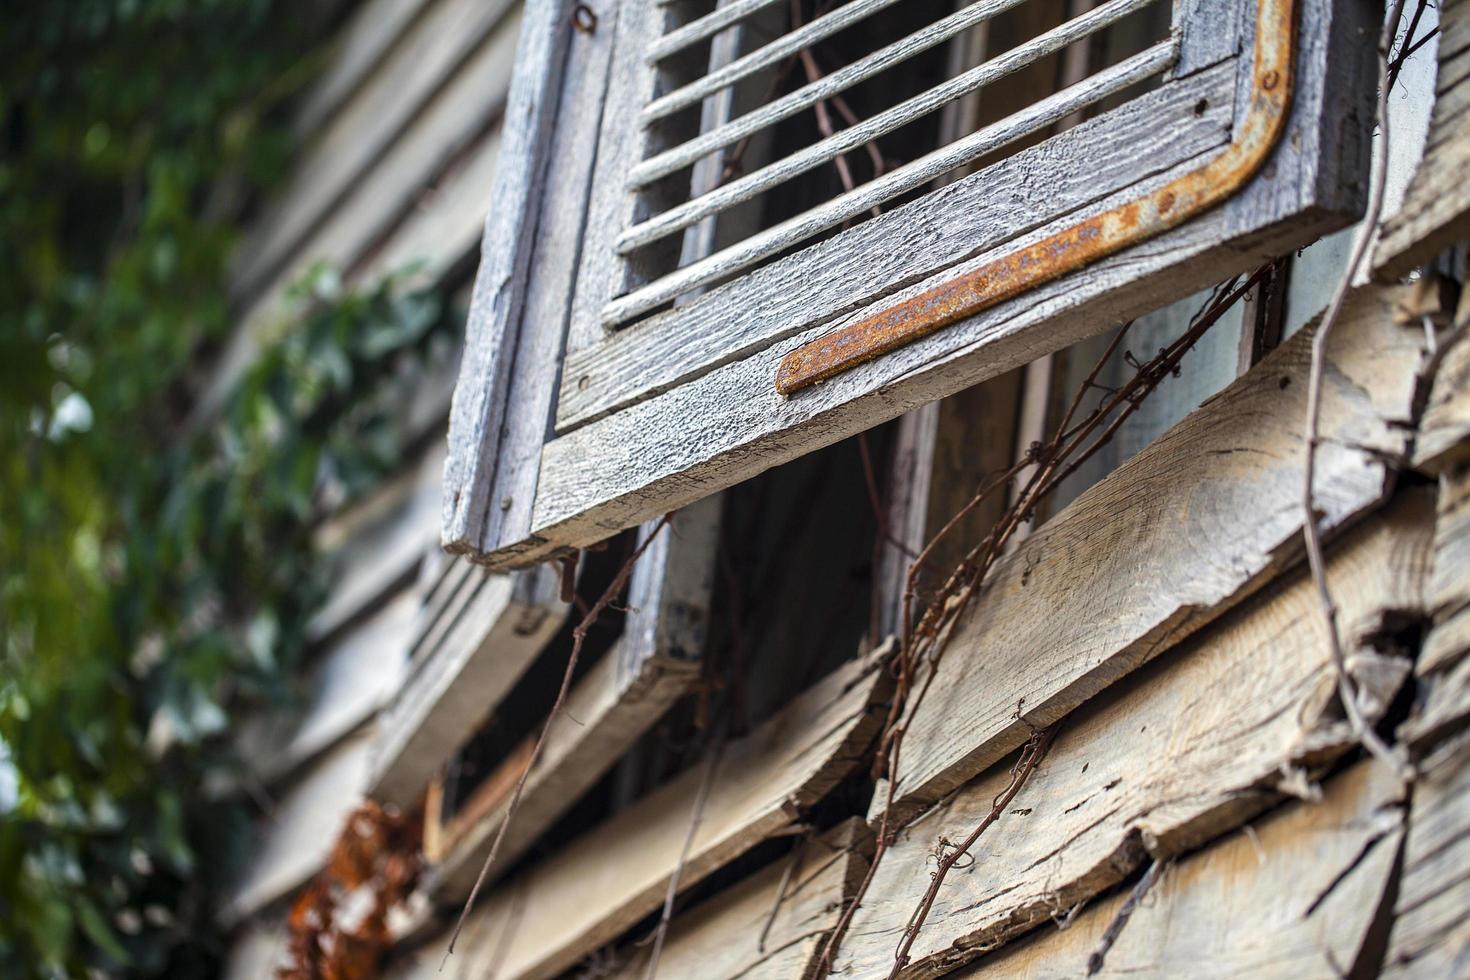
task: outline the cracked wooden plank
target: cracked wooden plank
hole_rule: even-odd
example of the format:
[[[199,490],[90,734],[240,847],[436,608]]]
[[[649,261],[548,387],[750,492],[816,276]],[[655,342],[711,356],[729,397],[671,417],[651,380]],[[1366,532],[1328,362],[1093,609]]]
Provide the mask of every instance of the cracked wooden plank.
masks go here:
[[[1046,726],[1211,620],[1295,562],[1300,553],[1302,433],[1312,329],[1304,329],[1218,395],[1083,494],[997,566],[985,591],[961,620],[932,690],[909,725],[895,800],[903,816],[935,802],[1018,747],[1035,727]],[[1326,529],[1341,528],[1383,500],[1397,462],[1406,454],[1424,336],[1392,322],[1396,288],[1369,287],[1353,293],[1332,336],[1324,395],[1316,497]]]
[[[668,977],[698,977],[707,980],[806,980],[815,976],[821,951],[846,901],[850,900],[867,868],[872,851],[872,833],[861,819],[853,817],[817,838],[797,844],[793,852],[672,920],[659,964],[659,974]],[[613,980],[637,980],[645,975],[650,949],[636,945],[624,950]]]
[[[1228,831],[1293,791],[1307,792],[1309,772],[1346,752],[1355,744],[1335,702],[1335,676],[1321,634],[1316,592],[1303,568],[1277,586],[1250,599],[1209,628],[1067,719],[1050,753],[1005,812],[973,848],[974,866],[946,878],[905,976],[938,976],[1112,887],[1151,859],[1175,857]],[[1428,494],[1408,491],[1383,512],[1348,532],[1329,555],[1329,574],[1347,652],[1361,684],[1375,684],[1369,718],[1381,713],[1408,672],[1408,661],[1379,652],[1386,626],[1406,614],[1422,614],[1429,565],[1430,531]],[[1000,767],[963,788],[906,828],[882,859],[844,942],[837,970],[847,976],[886,975],[902,930],[929,884],[938,839],[962,840],[989,810],[1011,775]]]
[[[1374,257],[1375,273],[1385,278],[1402,276],[1461,239],[1470,237],[1470,181],[1465,180],[1470,161],[1470,80],[1470,0],[1444,0],[1440,5],[1439,67],[1434,108],[1422,158],[1399,211],[1385,222]]]
[[[1434,575],[1431,581],[1430,600],[1433,621],[1415,668],[1420,693],[1414,714],[1400,729],[1400,738],[1420,754],[1429,752],[1435,743],[1465,727],[1470,720],[1470,618],[1470,463],[1452,468],[1440,476],[1435,531]]]
[[[630,580],[624,633],[572,689],[563,714],[551,728],[538,765],[529,777],[517,813],[506,833],[497,859],[500,867],[509,867],[597,782],[675,702],[699,681],[723,502],[718,495],[677,512],[665,532],[646,526],[639,535],[658,534],[635,566]],[[424,886],[437,902],[463,900],[468,894],[499,829],[516,784],[531,757],[539,728],[505,759],[444,828],[447,852]]]
[[[1470,741],[1463,737],[1447,745],[1421,767],[1423,774],[1414,789],[1398,896],[1383,976],[1392,980],[1470,978],[1470,877]]]
[[[1283,978],[1371,975],[1381,945],[1371,941],[1374,928],[1391,909],[1387,907],[1403,830],[1405,802],[1401,785],[1384,767],[1365,761],[1326,782],[1321,801],[1292,803],[1267,814],[1245,830],[1167,868],[1130,917],[1096,977]],[[950,975],[957,980],[1072,978],[1085,974],[1089,957],[1131,890],[1084,909],[1063,931],[1047,923],[1033,936]]]
[[[555,849],[551,856],[483,898],[442,973],[437,973],[443,949],[438,941],[422,951],[402,976],[451,979],[485,976],[494,964],[500,980],[555,976],[617,937],[661,905],[670,876],[677,869],[691,814],[708,766],[702,761],[586,834]],[[853,660],[806,691],[748,735],[730,743],[723,753],[703,810],[703,818],[680,877],[681,887],[690,887],[758,843],[793,831],[805,813],[860,763],[881,721],[879,704],[892,686],[881,656]],[[505,922],[514,920],[514,932],[506,937]]]

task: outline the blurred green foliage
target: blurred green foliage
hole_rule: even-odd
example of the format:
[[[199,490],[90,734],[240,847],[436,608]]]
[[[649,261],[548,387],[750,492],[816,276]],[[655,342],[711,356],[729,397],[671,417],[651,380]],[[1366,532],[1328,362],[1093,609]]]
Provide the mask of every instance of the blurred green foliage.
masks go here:
[[[288,696],[285,678],[303,650],[305,622],[323,594],[325,567],[310,542],[328,495],[337,500],[371,486],[402,449],[386,379],[401,379],[451,319],[436,294],[407,292],[393,279],[363,293],[342,294],[329,273],[317,273],[297,292],[294,317],[239,383],[217,423],[190,433],[184,424],[201,348],[230,328],[224,265],[241,207],[280,176],[289,156],[282,109],[307,74],[321,5],[267,0],[36,0],[9,4],[0,34],[0,658],[0,976],[200,976],[214,973],[220,951],[208,904],[250,815],[228,787],[239,773],[223,733],[240,705]]]

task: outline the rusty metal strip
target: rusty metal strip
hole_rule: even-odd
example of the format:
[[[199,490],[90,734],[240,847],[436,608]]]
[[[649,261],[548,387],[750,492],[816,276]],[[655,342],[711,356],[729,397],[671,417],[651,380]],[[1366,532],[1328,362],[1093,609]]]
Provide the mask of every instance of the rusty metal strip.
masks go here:
[[[785,397],[926,336],[956,322],[1171,229],[1231,197],[1257,173],[1284,131],[1291,99],[1296,0],[1259,0],[1252,70],[1252,87],[1248,112],[1231,144],[1206,164],[1137,199],[1080,222],[1031,245],[987,263],[887,309],[837,329],[786,354],[778,367],[775,390]]]

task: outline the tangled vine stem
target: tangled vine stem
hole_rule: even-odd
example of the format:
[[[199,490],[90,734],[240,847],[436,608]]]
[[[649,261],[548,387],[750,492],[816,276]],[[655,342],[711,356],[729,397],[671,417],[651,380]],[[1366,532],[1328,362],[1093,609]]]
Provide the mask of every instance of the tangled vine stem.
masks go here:
[[[867,891],[882,860],[900,828],[894,826],[895,790],[899,780],[902,742],[908,726],[927,695],[960,617],[980,592],[989,573],[1018,529],[1033,518],[1040,504],[1113,437],[1121,426],[1167,378],[1177,375],[1183,358],[1230,309],[1271,273],[1267,263],[1242,281],[1239,277],[1217,286],[1181,335],[1145,363],[1128,358],[1136,373],[1123,385],[1112,390],[1098,384],[1099,375],[1126,338],[1130,324],[1119,331],[1082,382],[1048,442],[1034,446],[1024,460],[984,480],[974,496],[936,534],[910,563],[903,601],[900,647],[892,666],[896,676],[895,696],[884,722],[874,764],[874,774],[886,783],[886,798],[879,824],[873,859],[853,898],[848,902],[824,946],[819,963],[820,974],[830,974],[836,947]],[[1022,472],[1029,472],[1012,503],[935,592],[924,597],[924,613],[916,618],[919,601],[919,577],[941,540],[953,532],[970,513],[997,494],[1007,492]],[[909,923],[899,954],[906,957],[934,899],[928,895]],[[1000,815],[996,813],[982,822],[950,862],[957,860]],[[1086,395],[1093,390],[1105,393],[1099,405],[1079,418]],[[1024,786],[1025,778],[1013,782],[1012,796]],[[1032,768],[1041,758],[1033,752]]]
[[[1058,726],[1054,725],[1032,735],[1022,750],[1019,758],[1011,770],[1011,782],[993,799],[991,810],[964,841],[941,856],[936,870],[922,900],[911,917],[896,951],[894,965],[889,975],[889,980],[894,980],[909,963],[911,948],[934,903],[945,877],[961,858],[967,855],[979,838],[1001,815],[1027,781],[1047,753],[1055,737]]]
[[[624,563],[604,592],[586,613],[572,633],[572,647],[556,698],[535,743],[528,763],[522,771],[500,826],[457,921],[440,966],[441,971],[454,951],[458,939],[498,853],[508,828],[516,814],[527,782],[541,755],[551,727],[564,707],[587,633],[607,607],[622,591],[639,559],[672,519],[672,514],[664,514]]]
[[[1354,734],[1363,747],[1406,781],[1414,779],[1413,769],[1398,758],[1363,716],[1356,685],[1348,671],[1337,623],[1337,609],[1329,587],[1314,492],[1315,462],[1320,439],[1320,412],[1328,341],[1357,274],[1365,262],[1381,216],[1387,174],[1389,129],[1388,100],[1390,85],[1389,56],[1406,0],[1394,0],[1383,27],[1377,51],[1378,73],[1377,121],[1381,141],[1373,165],[1366,211],[1356,233],[1350,259],[1336,287],[1312,343],[1304,437],[1305,453],[1302,490],[1303,510],[1303,537],[1312,579],[1318,595],[1318,604],[1335,672],[1339,699]]]

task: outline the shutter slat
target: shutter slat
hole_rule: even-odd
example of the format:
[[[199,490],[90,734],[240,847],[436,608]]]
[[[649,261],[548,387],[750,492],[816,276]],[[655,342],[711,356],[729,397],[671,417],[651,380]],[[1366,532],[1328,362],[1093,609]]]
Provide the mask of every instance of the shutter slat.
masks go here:
[[[970,70],[833,135],[805,147],[776,162],[630,228],[620,236],[615,247],[622,255],[658,240],[712,214],[716,214],[753,197],[797,175],[824,164],[875,139],[1082,39],[1157,1],[1155,0],[1113,0]]]
[[[709,37],[751,15],[782,0],[735,0],[729,4],[722,5],[712,12],[666,34],[650,48],[646,56],[648,63],[653,64],[666,58]]]
[[[799,242],[1014,141],[1038,131],[1076,112],[1170,68],[1178,58],[1178,40],[1171,37],[1116,65],[974,133],[700,261],[692,263],[604,306],[602,316],[605,326],[616,326],[647,312],[683,293],[748,267]]]
[[[982,0],[882,48],[787,95],[641,163],[630,175],[630,189],[639,189],[683,167],[716,150],[831,97],[1019,4],[1024,0]],[[815,21],[799,30],[788,34],[767,47],[774,47],[799,36],[808,28],[817,26],[821,21]],[[861,1],[840,9],[827,17],[834,17],[854,7],[862,6]],[[886,5],[893,0],[873,0],[875,5]],[[811,45],[803,43],[792,48],[795,52]],[[666,98],[682,97],[683,88]],[[698,82],[685,87],[689,90],[698,86]]]
[[[758,72],[870,15],[893,5],[899,0],[855,0],[817,18],[736,60],[652,101],[642,112],[640,118],[645,127],[655,121]]]

